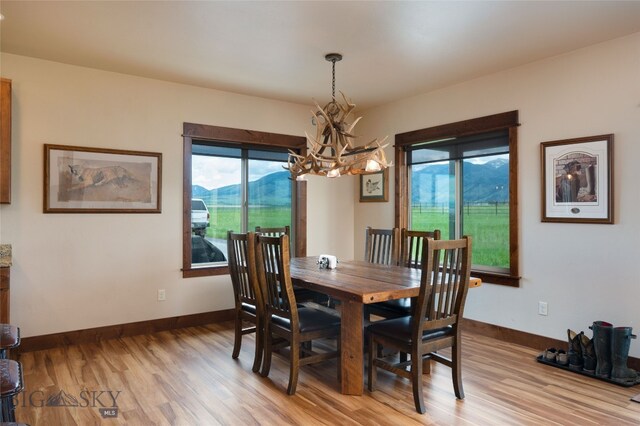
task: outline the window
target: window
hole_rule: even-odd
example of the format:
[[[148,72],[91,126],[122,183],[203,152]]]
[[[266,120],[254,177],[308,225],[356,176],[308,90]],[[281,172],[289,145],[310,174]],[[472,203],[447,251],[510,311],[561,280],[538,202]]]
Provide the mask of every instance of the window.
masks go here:
[[[488,282],[516,286],[519,280],[518,271],[517,180],[517,111],[401,134],[396,136],[396,178],[400,183],[400,192],[396,194],[396,209],[397,226],[417,230],[440,230],[443,238],[455,239],[467,234],[473,237],[472,274]]]
[[[227,274],[226,231],[246,232],[253,230],[256,226],[269,227],[289,226],[292,231],[292,245],[295,255],[302,256],[306,254],[306,232],[305,223],[306,183],[291,181],[289,172],[283,169],[287,161],[289,148],[301,153],[306,147],[306,138],[184,123],[184,197],[185,215],[183,221],[183,277]]]

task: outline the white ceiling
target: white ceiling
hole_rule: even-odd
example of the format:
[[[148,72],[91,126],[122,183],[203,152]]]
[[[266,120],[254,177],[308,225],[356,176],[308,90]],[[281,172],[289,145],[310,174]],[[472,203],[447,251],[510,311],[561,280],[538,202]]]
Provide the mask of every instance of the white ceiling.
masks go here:
[[[336,51],[343,54],[345,59],[336,65],[337,90],[342,90],[361,108],[367,108],[640,31],[640,1],[501,1],[349,2],[130,1],[19,1],[1,0],[0,11],[6,18],[0,22],[1,51],[77,65],[310,105],[314,97],[321,104],[329,99],[331,91],[331,64],[324,59],[324,54]]]

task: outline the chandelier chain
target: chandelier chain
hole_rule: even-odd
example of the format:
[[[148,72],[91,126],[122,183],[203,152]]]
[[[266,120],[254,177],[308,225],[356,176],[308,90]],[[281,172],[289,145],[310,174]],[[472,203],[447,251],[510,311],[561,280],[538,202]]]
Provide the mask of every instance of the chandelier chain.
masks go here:
[[[332,99],[335,99],[335,69],[336,59],[332,59]]]

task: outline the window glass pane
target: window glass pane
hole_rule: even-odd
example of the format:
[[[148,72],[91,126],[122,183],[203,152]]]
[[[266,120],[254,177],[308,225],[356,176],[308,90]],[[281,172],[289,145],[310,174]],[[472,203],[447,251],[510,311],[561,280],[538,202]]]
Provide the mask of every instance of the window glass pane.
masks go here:
[[[407,148],[408,154],[407,160],[409,164],[418,164],[438,161],[467,159],[485,155],[495,155],[508,153],[509,149],[509,142],[508,129],[461,137],[420,143],[414,144]]]
[[[455,234],[455,162],[444,161],[442,162],[411,166],[410,171],[411,192],[410,190],[411,208],[409,221],[410,229],[415,230],[431,231],[437,229],[441,230],[441,238],[446,239],[454,238]]]
[[[202,200],[207,207],[209,218],[206,226],[202,224],[202,214],[192,209],[192,265],[215,262],[226,262],[227,258],[226,241],[226,234],[228,230],[241,231],[241,158],[230,158],[207,155],[192,155],[192,198],[198,200]],[[199,203],[192,201],[192,205]]]
[[[291,226],[291,193],[292,183],[289,172],[283,169],[284,161],[270,161],[250,159],[248,163],[248,230],[253,230],[256,226],[265,227],[278,227]]]
[[[494,267],[501,268],[509,268],[509,154],[488,156],[464,160],[462,166],[462,234],[473,236],[473,252],[472,257],[474,265]]]
[[[195,142],[192,146],[192,155],[202,155],[224,157],[237,158],[241,158],[241,148],[224,146],[201,144],[195,144]]]
[[[248,159],[264,160],[279,161],[283,163],[287,162],[289,155],[288,151],[273,151],[259,150],[250,149],[248,152]],[[285,164],[281,164],[280,171],[283,171],[281,166]]]

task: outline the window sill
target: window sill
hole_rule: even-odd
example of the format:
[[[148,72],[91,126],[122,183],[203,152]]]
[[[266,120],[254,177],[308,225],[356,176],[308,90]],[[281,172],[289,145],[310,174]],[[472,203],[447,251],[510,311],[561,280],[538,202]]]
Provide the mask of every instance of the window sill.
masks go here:
[[[519,282],[521,277],[517,276],[511,276],[507,274],[503,274],[479,271],[472,270],[471,275],[482,280],[483,284],[493,284],[509,286],[514,287],[519,287]]]
[[[224,275],[229,274],[229,269],[227,265],[223,265],[225,266],[206,267],[187,269],[182,269],[183,278],[189,278],[198,277],[211,276]]]

